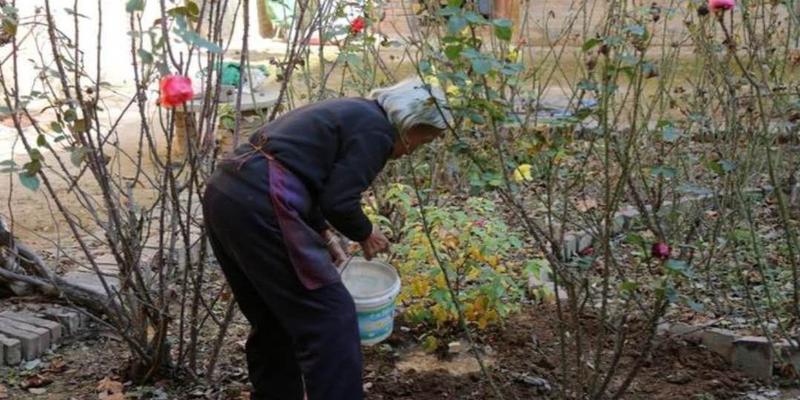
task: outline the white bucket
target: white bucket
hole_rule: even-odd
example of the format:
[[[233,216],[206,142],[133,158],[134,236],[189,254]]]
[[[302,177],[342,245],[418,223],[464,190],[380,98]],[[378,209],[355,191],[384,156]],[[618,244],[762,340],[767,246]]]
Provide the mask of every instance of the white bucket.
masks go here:
[[[400,291],[401,284],[400,279],[395,269],[390,265],[376,261],[369,261],[359,258],[353,258],[342,274],[342,281],[354,300],[357,313],[360,337],[362,345],[374,345],[388,338],[392,334],[395,309],[395,301]]]

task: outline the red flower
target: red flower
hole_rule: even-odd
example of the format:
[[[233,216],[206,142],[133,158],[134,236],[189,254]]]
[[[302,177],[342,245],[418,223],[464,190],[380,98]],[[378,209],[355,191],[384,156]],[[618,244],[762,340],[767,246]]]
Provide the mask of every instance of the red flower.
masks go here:
[[[362,16],[358,16],[351,22],[350,27],[350,32],[353,34],[358,34],[362,32],[365,28],[366,26],[366,21],[364,17]]]
[[[667,243],[661,242],[657,242],[652,245],[651,251],[651,255],[655,258],[662,259],[660,260],[665,260],[669,258],[671,254],[671,247]]]
[[[160,95],[159,102],[162,107],[171,108],[181,105],[192,99],[194,94],[191,79],[185,76],[173,75],[167,75],[160,80]]]
[[[708,5],[711,11],[716,12],[733,9],[735,5],[735,0],[709,0]]]

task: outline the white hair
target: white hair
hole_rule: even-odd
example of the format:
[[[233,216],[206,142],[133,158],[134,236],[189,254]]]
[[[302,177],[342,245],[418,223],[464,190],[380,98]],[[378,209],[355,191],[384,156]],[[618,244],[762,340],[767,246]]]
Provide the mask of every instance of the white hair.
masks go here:
[[[405,133],[411,128],[418,125],[428,125],[445,131],[448,126],[448,122],[451,118],[449,113],[446,109],[446,96],[440,87],[426,84],[418,78],[408,78],[393,86],[374,90],[370,93],[369,97],[377,101],[386,112],[389,120],[401,133]]]

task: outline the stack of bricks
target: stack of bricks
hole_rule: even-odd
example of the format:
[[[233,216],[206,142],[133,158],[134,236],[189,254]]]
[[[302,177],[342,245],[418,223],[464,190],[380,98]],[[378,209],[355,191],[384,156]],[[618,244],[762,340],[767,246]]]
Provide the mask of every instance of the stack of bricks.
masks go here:
[[[76,334],[85,324],[85,320],[80,312],[60,307],[51,307],[39,312],[22,311],[18,312],[6,311],[0,312],[0,366],[5,365],[13,366],[19,364],[23,361],[29,361],[37,359],[54,346],[59,344],[64,338]]]

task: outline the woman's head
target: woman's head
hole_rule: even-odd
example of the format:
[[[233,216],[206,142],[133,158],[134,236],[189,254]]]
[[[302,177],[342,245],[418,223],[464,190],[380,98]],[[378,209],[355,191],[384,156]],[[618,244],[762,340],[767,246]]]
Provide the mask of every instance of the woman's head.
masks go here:
[[[449,114],[445,108],[445,96],[441,88],[424,84],[419,78],[410,78],[390,87],[374,90],[369,96],[378,102],[385,111],[390,122],[397,128],[400,135],[396,143],[393,156],[398,157],[410,153],[420,146],[433,140],[446,130],[448,125]]]

